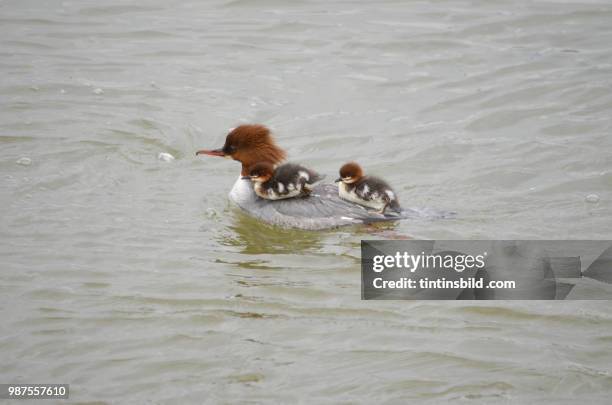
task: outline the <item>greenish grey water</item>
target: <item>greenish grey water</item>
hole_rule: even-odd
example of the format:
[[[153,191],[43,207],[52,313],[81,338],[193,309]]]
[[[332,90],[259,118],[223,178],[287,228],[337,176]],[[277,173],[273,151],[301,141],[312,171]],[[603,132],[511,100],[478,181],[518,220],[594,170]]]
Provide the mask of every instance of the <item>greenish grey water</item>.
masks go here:
[[[306,402],[414,402],[607,403],[612,389],[612,316],[609,302],[360,302],[359,240],[405,235],[422,238],[612,239],[612,5],[608,2],[423,1],[419,2],[295,1],[126,2],[122,1],[0,1],[0,314],[0,382],[70,383],[72,403]],[[319,233],[272,229],[231,208],[226,196],[239,171],[236,162],[193,157],[196,148],[221,146],[227,129],[243,121],[269,125],[291,157],[333,177],[342,161],[353,158],[394,185],[404,205],[429,207],[459,212],[455,220],[409,221],[373,228],[349,228]],[[159,152],[173,153],[175,162],[158,161]],[[593,193],[598,202],[585,201]]]

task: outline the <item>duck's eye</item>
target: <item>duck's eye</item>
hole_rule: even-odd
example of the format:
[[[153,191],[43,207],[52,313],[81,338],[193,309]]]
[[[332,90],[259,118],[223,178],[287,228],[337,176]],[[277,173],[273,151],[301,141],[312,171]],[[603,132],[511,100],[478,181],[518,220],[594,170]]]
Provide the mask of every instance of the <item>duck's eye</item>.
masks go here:
[[[224,149],[224,152],[227,154],[232,154],[236,152],[236,147],[233,145],[226,145]]]

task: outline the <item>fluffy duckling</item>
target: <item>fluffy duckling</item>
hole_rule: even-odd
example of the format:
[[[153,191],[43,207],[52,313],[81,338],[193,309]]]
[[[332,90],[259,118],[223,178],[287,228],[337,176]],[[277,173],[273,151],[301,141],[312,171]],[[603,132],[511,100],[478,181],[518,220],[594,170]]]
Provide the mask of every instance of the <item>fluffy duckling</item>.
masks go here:
[[[387,209],[399,213],[401,210],[396,194],[390,186],[384,180],[371,176],[365,176],[361,167],[356,162],[350,162],[343,165],[340,169],[340,178],[337,179],[340,198],[368,207],[373,208],[384,214]]]
[[[275,200],[306,196],[310,194],[315,183],[324,178],[317,173],[298,164],[286,163],[275,168],[270,162],[261,162],[249,167],[248,176],[254,184],[254,191],[259,197],[270,200]]]

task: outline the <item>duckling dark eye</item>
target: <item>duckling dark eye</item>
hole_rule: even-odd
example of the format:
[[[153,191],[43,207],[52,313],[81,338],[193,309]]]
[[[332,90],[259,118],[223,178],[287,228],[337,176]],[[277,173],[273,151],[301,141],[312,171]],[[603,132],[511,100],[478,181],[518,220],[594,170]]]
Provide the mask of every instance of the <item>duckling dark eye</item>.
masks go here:
[[[223,147],[223,152],[226,154],[232,154],[236,152],[236,147],[233,145],[225,145],[224,149]]]

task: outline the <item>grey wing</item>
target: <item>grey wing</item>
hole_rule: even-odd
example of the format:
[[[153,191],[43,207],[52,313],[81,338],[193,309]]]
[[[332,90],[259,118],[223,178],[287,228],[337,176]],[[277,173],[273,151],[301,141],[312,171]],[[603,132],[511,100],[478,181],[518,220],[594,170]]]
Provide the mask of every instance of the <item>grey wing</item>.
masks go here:
[[[252,210],[252,214],[267,222],[280,226],[314,230],[325,229],[348,225],[401,219],[403,215],[385,215],[365,208],[359,205],[343,200],[339,198],[337,186],[332,184],[317,184],[309,197],[274,201],[258,199],[256,209]]]
[[[322,184],[314,187],[312,193],[307,198],[296,198],[273,201],[260,199],[255,201],[255,207],[251,210],[247,207],[241,207],[253,215],[267,222],[280,226],[314,230],[338,227],[340,226],[393,219],[380,214],[369,211],[358,205],[343,200],[338,197],[337,186],[329,184]]]
[[[249,214],[265,222],[282,227],[315,230],[334,228],[342,226],[410,218],[421,219],[425,218],[429,219],[449,217],[453,214],[430,209],[404,209],[400,213],[386,214],[381,214],[358,205],[339,198],[337,185],[332,184],[320,183],[315,185],[310,196],[303,198],[293,198],[281,200],[267,200],[256,198],[254,191],[252,197],[236,203]]]

